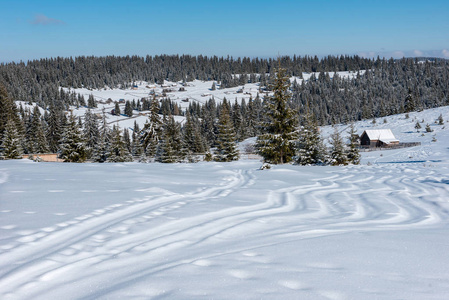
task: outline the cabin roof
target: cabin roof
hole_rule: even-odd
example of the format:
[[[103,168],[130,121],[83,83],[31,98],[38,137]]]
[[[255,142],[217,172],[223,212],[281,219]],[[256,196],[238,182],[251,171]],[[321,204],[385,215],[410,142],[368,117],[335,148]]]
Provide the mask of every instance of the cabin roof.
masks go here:
[[[383,142],[384,143],[388,144],[392,142],[399,142],[399,141],[394,135],[390,129],[379,129],[377,130],[365,130],[365,132],[370,140],[378,140]]]

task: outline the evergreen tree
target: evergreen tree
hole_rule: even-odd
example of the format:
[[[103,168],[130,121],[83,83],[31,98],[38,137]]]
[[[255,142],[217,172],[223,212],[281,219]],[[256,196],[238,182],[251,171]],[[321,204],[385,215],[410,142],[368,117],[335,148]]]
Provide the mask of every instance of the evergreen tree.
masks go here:
[[[416,110],[416,104],[414,99],[412,95],[412,92],[409,88],[408,94],[405,100],[404,109],[406,113],[408,113]]]
[[[38,107],[36,105],[33,110],[32,126],[34,133],[33,137],[32,139],[34,144],[33,147],[36,153],[47,153],[50,151],[46,138],[43,127],[41,115]]]
[[[148,160],[146,156],[145,151],[144,152],[142,148],[142,150],[138,152],[140,152],[139,160],[137,160],[141,163],[148,163]]]
[[[297,143],[297,150],[296,163],[302,165],[310,165],[323,164],[327,163],[327,152],[325,147],[322,141],[317,124],[313,117],[307,113],[303,124],[299,133],[299,137]]]
[[[131,101],[126,101],[125,106],[124,114],[128,116],[128,117],[132,117],[133,115],[133,108],[130,102]]]
[[[2,137],[7,124],[9,120],[12,120],[19,134],[22,132],[21,125],[20,117],[19,116],[17,107],[12,99],[8,95],[7,91],[4,85],[0,84],[0,137]]]
[[[201,112],[202,118],[201,124],[202,132],[203,136],[207,139],[208,146],[212,146],[215,144],[216,134],[216,104],[214,99],[213,98],[206,102],[206,103],[202,108],[202,114]]]
[[[359,137],[356,133],[356,131],[354,125],[355,124],[351,124],[349,134],[349,148],[347,156],[348,160],[349,163],[354,164],[356,165],[360,163],[360,159],[361,157],[358,149],[359,143]]]
[[[86,144],[86,149],[87,157],[88,159],[92,158],[93,153],[95,148],[98,144],[100,136],[99,127],[98,122],[96,116],[92,113],[90,109],[88,109],[85,114],[84,117],[84,125],[83,132]]]
[[[119,103],[117,102],[115,102],[114,114],[117,116],[120,116],[121,113]]]
[[[6,124],[3,134],[3,137],[1,142],[0,149],[2,156],[8,159],[18,159],[22,158],[23,151],[21,144],[21,137],[19,133],[16,129],[15,123],[10,118]]]
[[[438,120],[438,125],[444,125],[444,120],[442,114],[440,114],[437,120]]]
[[[257,135],[258,133],[258,112],[256,107],[252,98],[250,98],[247,107],[247,116],[245,120],[245,125],[248,136],[252,137]]]
[[[137,121],[134,121],[133,132],[132,130],[131,141],[131,146],[130,151],[134,158],[135,157],[140,157],[142,154],[143,149],[140,143],[139,135],[140,129],[138,124]]]
[[[49,148],[52,153],[56,153],[59,149],[59,142],[61,138],[62,130],[63,128],[61,120],[65,117],[62,111],[57,110],[56,106],[52,103],[50,106],[50,111],[48,120],[48,124],[46,133],[46,137],[49,147]]]
[[[49,149],[45,135],[41,118],[41,115],[38,106],[33,106],[33,112],[26,113],[25,122],[26,131],[25,150],[26,153],[48,153]]]
[[[272,88],[274,95],[265,101],[265,115],[266,119],[263,125],[264,133],[258,136],[256,145],[257,153],[262,156],[265,162],[276,164],[280,164],[287,163],[291,161],[295,153],[294,142],[297,136],[295,129],[297,122],[297,115],[295,111],[289,107],[290,96],[288,90],[290,83],[289,79],[286,77],[284,69],[279,68]]]
[[[335,128],[333,133],[330,138],[331,149],[330,158],[330,163],[335,166],[342,165],[347,165],[348,163],[348,158],[345,150],[345,146],[342,139],[340,134],[337,128]]]
[[[153,99],[150,105],[150,109],[148,119],[143,128],[141,132],[141,141],[144,150],[147,156],[152,157],[156,154],[157,144],[158,146],[159,140],[161,135],[162,121],[159,115],[159,106],[157,100]]]
[[[126,127],[123,131],[123,135],[122,135],[124,143],[125,143],[125,147],[127,148],[129,153],[132,153],[132,149],[131,140],[129,133],[129,131]]]
[[[205,141],[201,134],[200,125],[198,119],[187,112],[185,124],[183,128],[183,139],[190,154],[201,154],[205,152],[206,148]]]
[[[236,136],[237,141],[241,141],[245,138],[243,122],[243,118],[241,110],[241,106],[239,104],[236,99],[234,104],[232,108],[232,121]]]
[[[96,108],[97,106],[96,102],[92,94],[90,94],[88,98],[88,105],[87,103],[88,108]]]
[[[418,130],[422,128],[419,122],[420,121],[417,121],[414,127],[417,131],[418,132],[420,131]]]
[[[79,125],[74,115],[71,113],[68,120],[61,138],[60,145],[61,152],[60,154],[60,158],[64,159],[65,162],[84,162],[87,157],[84,138],[79,127]]]
[[[110,144],[107,161],[110,162],[128,162],[132,161],[132,157],[129,151],[126,146],[126,142],[121,134],[121,132],[120,128],[116,125],[114,125],[111,134],[111,139]]]
[[[92,159],[97,162],[104,162],[107,160],[110,147],[111,135],[110,130],[107,124],[105,111],[103,107],[102,114],[102,119],[101,123],[99,127],[99,138],[98,142],[94,148],[93,154],[92,155]]]
[[[219,133],[217,138],[218,144],[215,153],[215,160],[218,161],[225,162],[234,161],[239,159],[239,152],[236,143],[236,138],[234,128],[230,118],[230,109],[229,105],[225,99],[222,104],[218,126]]]
[[[78,94],[78,102],[80,106],[86,106],[86,103],[85,99],[83,95]]]
[[[185,159],[187,149],[185,147],[181,136],[180,125],[179,123],[175,122],[174,117],[170,115],[164,119],[164,124],[162,138],[158,146],[155,160],[162,163],[170,163],[181,162]]]

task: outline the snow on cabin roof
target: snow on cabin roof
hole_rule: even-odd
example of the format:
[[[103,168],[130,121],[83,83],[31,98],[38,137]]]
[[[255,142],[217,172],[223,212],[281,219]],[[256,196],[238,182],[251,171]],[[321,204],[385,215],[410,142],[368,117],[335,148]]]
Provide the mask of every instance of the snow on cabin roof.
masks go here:
[[[365,130],[365,132],[370,140],[379,140],[387,144],[393,142],[399,142],[399,140],[395,138],[395,137],[391,130],[389,129],[379,129],[377,130]]]

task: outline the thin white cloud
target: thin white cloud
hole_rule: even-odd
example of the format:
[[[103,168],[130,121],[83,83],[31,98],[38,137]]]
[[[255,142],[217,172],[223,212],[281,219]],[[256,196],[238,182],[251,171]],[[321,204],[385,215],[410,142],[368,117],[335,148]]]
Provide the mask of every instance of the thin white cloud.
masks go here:
[[[37,14],[33,20],[31,22],[32,24],[37,25],[62,25],[66,23],[58,19],[50,18],[42,14]]]
[[[359,52],[358,55],[362,57],[369,58],[376,58],[377,56],[382,57],[399,59],[405,57],[432,57],[445,58],[449,58],[449,49],[444,49],[442,50],[417,50],[391,51],[369,52]]]
[[[395,58],[401,58],[405,57],[405,56],[404,52],[400,51],[395,51],[393,52],[392,53],[392,57]]]

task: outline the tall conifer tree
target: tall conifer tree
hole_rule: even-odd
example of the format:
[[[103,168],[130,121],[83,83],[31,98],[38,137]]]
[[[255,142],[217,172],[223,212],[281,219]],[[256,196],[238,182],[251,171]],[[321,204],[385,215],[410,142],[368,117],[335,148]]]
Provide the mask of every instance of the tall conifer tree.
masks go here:
[[[297,114],[293,109],[289,107],[290,95],[288,91],[290,84],[289,78],[286,77],[286,73],[284,69],[279,68],[271,88],[272,88],[274,95],[265,100],[265,120],[263,124],[263,133],[257,137],[256,147],[258,154],[262,156],[265,162],[276,164],[282,164],[292,161],[295,151],[295,141],[297,137],[296,129],[297,121]]]
[[[85,114],[84,117],[84,126],[83,131],[86,143],[87,158],[90,159],[92,156],[95,148],[98,144],[100,136],[99,127],[98,122],[96,116],[92,113],[90,109],[88,109]]]
[[[61,152],[60,157],[66,162],[83,162],[86,160],[87,156],[85,145],[84,137],[82,133],[76,118],[71,112],[63,133],[60,144]]]
[[[126,145],[126,142],[122,136],[120,128],[116,125],[114,125],[111,134],[111,139],[110,144],[107,161],[110,162],[128,162],[132,161],[132,157]]]
[[[110,130],[107,124],[105,111],[103,107],[102,114],[102,119],[99,128],[99,137],[97,145],[94,148],[93,154],[92,155],[92,159],[97,162],[105,162],[107,159],[109,151],[111,138]]]
[[[322,140],[317,123],[313,117],[310,114],[306,113],[304,123],[299,132],[296,151],[297,151],[296,159],[296,163],[302,165],[306,165],[327,164],[327,152]]]
[[[171,163],[180,162],[184,161],[186,154],[187,150],[185,146],[181,135],[180,124],[174,120],[173,116],[169,115],[169,116],[164,118],[164,122],[163,133],[162,138],[158,146],[156,156],[156,161],[164,163]]]
[[[141,141],[144,150],[147,156],[152,157],[156,154],[157,145],[158,145],[161,134],[161,129],[163,123],[159,115],[159,106],[158,101],[154,98],[151,102],[150,106],[150,110],[147,122],[145,123],[144,127],[141,132]]]
[[[330,158],[330,163],[335,166],[340,165],[347,165],[348,163],[348,159],[343,141],[341,136],[337,128],[335,126],[334,131],[330,138],[330,143],[332,147],[331,149]]]
[[[233,161],[239,159],[239,152],[236,143],[236,137],[233,125],[230,116],[230,107],[227,101],[225,99],[222,104],[218,126],[219,134],[218,132],[217,142],[218,144],[215,153],[215,160],[225,162]]]
[[[19,133],[16,128],[14,121],[10,118],[6,124],[5,129],[3,133],[3,137],[1,141],[0,147],[1,153],[6,159],[18,159],[22,158],[23,151],[21,144],[21,137]]]
[[[34,153],[47,153],[50,151],[46,138],[43,127],[41,115],[38,106],[34,106],[32,117],[31,126],[32,135],[31,136],[31,142],[33,145],[33,149]]]
[[[360,158],[361,158],[358,147],[360,143],[359,142],[359,137],[356,133],[356,131],[354,125],[355,124],[351,124],[350,126],[349,137],[349,148],[347,156],[348,158],[349,163],[354,164],[359,164],[360,162]]]

